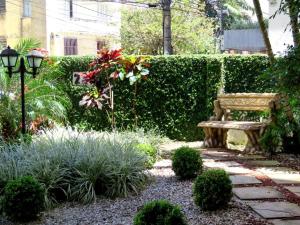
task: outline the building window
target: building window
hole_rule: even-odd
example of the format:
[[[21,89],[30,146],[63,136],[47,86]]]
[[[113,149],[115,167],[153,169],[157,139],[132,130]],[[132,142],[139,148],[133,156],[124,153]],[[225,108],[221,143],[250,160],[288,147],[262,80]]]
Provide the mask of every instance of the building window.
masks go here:
[[[103,48],[107,46],[107,44],[105,40],[98,40],[97,43],[97,50],[101,50]]]
[[[31,17],[31,0],[23,0],[23,16],[26,17]]]
[[[0,36],[0,49],[3,48],[5,48],[7,45],[7,40],[5,36]]]
[[[64,55],[76,55],[78,54],[78,50],[77,39],[75,38],[64,38]]]
[[[0,0],[0,14],[1,14],[5,13],[6,9],[6,0]]]

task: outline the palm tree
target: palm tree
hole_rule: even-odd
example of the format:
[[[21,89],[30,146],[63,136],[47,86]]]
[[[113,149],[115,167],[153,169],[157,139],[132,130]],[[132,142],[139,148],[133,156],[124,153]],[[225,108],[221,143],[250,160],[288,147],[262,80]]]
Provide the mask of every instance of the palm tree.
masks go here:
[[[70,104],[68,99],[64,95],[56,86],[56,78],[50,70],[54,70],[56,65],[48,65],[50,66],[45,66],[41,69],[40,73],[36,79],[26,77],[25,97],[27,125],[38,118],[45,118],[53,121],[62,122],[66,121],[66,108]],[[0,136],[7,140],[10,138],[14,138],[18,136],[20,129],[20,120],[21,116],[20,103],[20,97],[19,76],[15,75],[11,78],[6,75],[3,67],[0,65],[0,112],[1,110],[0,119]],[[33,39],[23,39],[15,46],[15,50],[19,52],[22,57],[31,50],[40,46],[40,43]]]

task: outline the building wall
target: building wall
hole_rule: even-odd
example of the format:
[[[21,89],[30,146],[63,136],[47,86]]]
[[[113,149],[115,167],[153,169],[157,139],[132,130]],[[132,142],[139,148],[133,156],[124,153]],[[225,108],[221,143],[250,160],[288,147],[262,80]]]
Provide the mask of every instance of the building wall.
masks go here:
[[[7,40],[7,45],[15,46],[21,38],[34,38],[40,41],[42,47],[46,47],[46,23],[45,4],[45,0],[30,0],[31,8],[31,16],[27,17],[24,17],[23,12],[23,0],[16,0],[12,1],[6,1],[6,12],[0,18],[0,36],[4,36]]]
[[[288,15],[281,14],[277,14],[275,18],[269,20],[269,35],[271,43],[274,53],[278,54],[282,53],[286,50],[287,46],[288,45],[292,45],[293,43],[292,35],[291,30],[289,24],[289,19]],[[280,1],[270,1],[270,15],[272,15],[277,11],[279,7]]]
[[[109,40],[108,46],[113,48],[120,47],[119,41],[120,31],[120,22],[121,18],[120,5],[113,3],[106,3],[93,1],[79,0],[73,0],[73,12],[71,17],[70,12],[70,0],[47,0],[47,48],[50,52],[51,55],[61,56],[64,55],[64,38],[76,38],[78,45],[78,55],[92,55],[96,54],[97,48],[97,40]]]

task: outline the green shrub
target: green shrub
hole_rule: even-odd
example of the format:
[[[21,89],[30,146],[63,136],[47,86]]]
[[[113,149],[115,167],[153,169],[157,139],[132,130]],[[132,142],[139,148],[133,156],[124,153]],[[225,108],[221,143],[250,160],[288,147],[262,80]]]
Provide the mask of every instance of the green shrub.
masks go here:
[[[215,169],[206,171],[199,176],[197,178],[194,184],[193,191],[194,198],[195,204],[202,208],[204,210],[214,210],[226,207],[230,200],[232,196],[232,185],[228,175],[224,170]]]
[[[196,176],[202,172],[202,159],[200,154],[197,150],[187,147],[181,147],[175,151],[173,156],[172,157],[172,168],[176,175],[177,176],[181,179],[188,179],[196,177]]]
[[[178,206],[174,206],[167,201],[165,200],[155,200],[144,205],[142,209],[138,212],[134,218],[134,225],[187,225],[184,214],[183,214]]]
[[[6,186],[4,191],[3,200],[3,209],[6,215],[11,218],[18,221],[29,221],[37,218],[38,214],[44,209],[44,190],[40,183],[32,177],[26,176],[15,180],[9,181]]]
[[[146,163],[146,168],[152,168],[154,164],[155,163],[157,158],[158,152],[156,148],[149,144],[146,144],[142,143],[137,145],[136,144],[136,148],[140,151],[144,153],[148,156],[148,159]]]

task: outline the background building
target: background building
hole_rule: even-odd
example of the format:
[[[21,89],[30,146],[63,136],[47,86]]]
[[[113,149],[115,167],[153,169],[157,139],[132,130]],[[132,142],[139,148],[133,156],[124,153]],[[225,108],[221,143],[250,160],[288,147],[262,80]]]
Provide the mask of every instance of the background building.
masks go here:
[[[0,42],[4,45],[8,44],[13,46],[22,38],[34,38],[40,41],[42,47],[48,50],[51,55],[61,56],[64,55],[82,55],[95,54],[97,50],[105,46],[113,48],[119,46],[120,26],[121,14],[120,9],[120,5],[113,3],[106,3],[95,0],[94,1],[84,0],[0,0]]]

